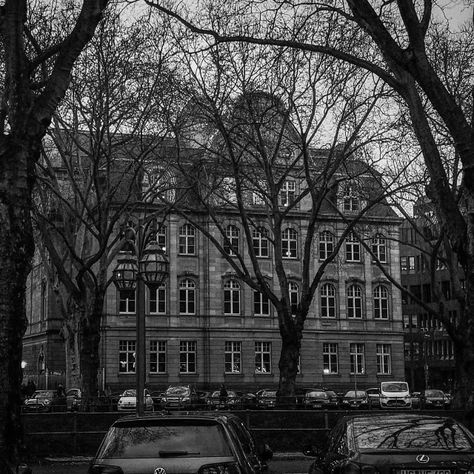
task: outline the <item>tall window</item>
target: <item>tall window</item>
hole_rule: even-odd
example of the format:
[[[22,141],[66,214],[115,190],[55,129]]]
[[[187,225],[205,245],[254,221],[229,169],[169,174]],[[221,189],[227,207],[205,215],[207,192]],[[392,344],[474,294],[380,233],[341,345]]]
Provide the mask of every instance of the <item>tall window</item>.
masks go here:
[[[327,231],[319,232],[319,260],[325,260],[331,255],[334,250],[334,236],[331,232]]]
[[[271,373],[271,342],[255,342],[255,373],[259,374],[266,373]]]
[[[376,344],[377,366],[377,374],[391,374],[391,346],[388,344]]]
[[[253,230],[252,235],[252,242],[254,251],[257,257],[269,257],[269,246],[268,233],[266,229],[262,227]]]
[[[194,227],[190,224],[186,224],[181,226],[179,230],[179,254],[184,255],[195,255],[196,251],[196,232]]]
[[[194,281],[190,279],[185,279],[180,282],[179,291],[179,310],[180,314],[189,314],[193,315],[196,311],[196,286]]]
[[[166,287],[164,284],[156,288],[154,287],[149,289],[149,314],[166,314]]]
[[[282,188],[280,192],[280,206],[289,206],[294,203],[296,192],[296,182],[293,180],[288,180],[283,183]]]
[[[229,280],[224,283],[224,314],[229,315],[240,315],[240,286],[238,282],[234,280]]]
[[[119,373],[135,373],[135,358],[136,344],[135,340],[119,340]]]
[[[351,262],[360,262],[360,243],[354,233],[351,232],[346,238],[345,247],[346,245],[346,261]]]
[[[282,257],[285,258],[293,258],[291,259],[297,258],[297,233],[295,229],[289,228],[282,231]]]
[[[167,228],[165,225],[160,225],[156,234],[156,240],[158,245],[162,250],[166,252],[167,250]]]
[[[225,341],[225,373],[241,373],[242,368],[241,365],[241,342],[237,341]]]
[[[350,285],[347,290],[347,302],[348,318],[362,318],[362,291],[360,285]]]
[[[150,373],[166,373],[167,369],[166,346],[166,341],[150,341]]]
[[[226,238],[224,241],[224,251],[229,255],[234,256],[238,254],[239,246],[239,235],[240,233],[238,228],[234,225],[228,225],[225,232]]]
[[[235,204],[237,201],[236,185],[234,177],[224,177],[222,181],[221,191],[222,193],[222,200],[223,204],[231,203]]]
[[[386,239],[382,235],[378,234],[372,239],[372,252],[375,258],[381,263],[387,263],[387,248]]]
[[[374,319],[388,319],[388,291],[386,287],[382,285],[376,286],[373,292],[374,300]]]
[[[135,309],[136,299],[135,290],[119,290],[119,312],[125,314],[131,314],[135,313]]]
[[[361,374],[365,373],[365,351],[364,344],[360,343],[350,343],[350,370],[351,374]]]
[[[348,186],[345,193],[343,197],[343,210],[348,212],[352,212],[360,210],[361,206],[360,205],[360,198],[352,186]]]
[[[336,291],[334,285],[326,283],[321,287],[320,292],[321,313],[321,317],[326,318],[336,318]]]
[[[260,206],[261,206],[265,205],[266,201],[265,196],[266,193],[265,184],[262,180],[257,184],[258,188],[253,191],[252,195],[252,199],[253,205]]]
[[[323,369],[325,373],[334,374],[338,373],[338,343],[323,343]]]
[[[294,315],[296,314],[299,302],[299,288],[297,284],[293,282],[289,282],[289,295],[291,310],[291,314]]]
[[[260,292],[256,291],[253,292],[254,296],[254,315],[259,316],[269,316],[270,314],[270,307],[268,297],[264,294]]]
[[[180,351],[179,355],[180,359],[180,365],[179,369],[180,373],[196,373],[197,347],[196,341],[180,341]]]

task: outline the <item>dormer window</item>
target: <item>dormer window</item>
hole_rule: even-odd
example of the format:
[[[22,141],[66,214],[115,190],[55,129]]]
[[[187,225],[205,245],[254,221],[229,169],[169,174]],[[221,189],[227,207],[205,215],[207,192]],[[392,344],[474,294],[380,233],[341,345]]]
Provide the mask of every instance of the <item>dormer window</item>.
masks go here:
[[[343,211],[348,212],[355,212],[360,210],[361,208],[360,196],[356,191],[353,186],[348,186],[343,197]]]

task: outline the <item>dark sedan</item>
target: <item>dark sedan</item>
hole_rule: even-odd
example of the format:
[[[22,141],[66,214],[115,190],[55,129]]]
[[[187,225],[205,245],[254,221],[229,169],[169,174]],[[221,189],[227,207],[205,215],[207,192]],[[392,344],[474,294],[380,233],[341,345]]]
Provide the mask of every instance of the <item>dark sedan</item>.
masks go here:
[[[428,389],[421,392],[420,399],[420,403],[422,408],[430,409],[443,408],[448,408],[449,402],[443,391],[435,389]]]
[[[470,473],[474,471],[474,436],[465,427],[449,417],[432,416],[414,414],[355,415],[343,417],[331,431],[324,449],[311,449],[305,452],[317,458],[308,471],[311,474],[374,473],[381,474],[441,474]]]

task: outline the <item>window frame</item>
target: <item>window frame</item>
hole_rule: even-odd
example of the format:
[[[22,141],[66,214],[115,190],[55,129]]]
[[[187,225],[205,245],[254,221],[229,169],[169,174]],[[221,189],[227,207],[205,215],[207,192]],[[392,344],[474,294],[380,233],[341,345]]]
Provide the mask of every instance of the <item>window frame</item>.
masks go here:
[[[136,373],[136,341],[131,339],[120,339],[119,342],[119,374],[132,374]],[[124,367],[124,370],[121,368]]]
[[[286,227],[282,232],[282,237],[281,241],[282,245],[282,259],[298,259],[298,233],[295,228],[290,227]]]
[[[388,251],[387,240],[385,236],[381,234],[377,234],[372,238],[371,245],[371,249],[373,254],[375,258],[374,260],[384,264],[388,263]]]
[[[323,372],[325,369],[329,371],[328,375],[333,375],[339,373],[339,368],[338,361],[339,363],[338,350],[338,343],[323,342]]]
[[[241,313],[241,285],[237,280],[233,279],[227,279],[224,283],[223,291],[224,295],[224,315],[229,316],[239,316]],[[231,310],[229,312],[227,308]]]
[[[288,179],[283,182],[280,192],[279,198],[279,202],[281,207],[289,207],[295,202],[296,198],[296,180]]]
[[[150,353],[149,366],[149,372],[152,374],[167,374],[167,341],[159,340],[150,340],[149,349]],[[153,365],[155,365],[157,369],[153,370]]]
[[[179,281],[179,298],[178,302],[179,306],[179,315],[196,315],[197,299],[197,286],[195,280],[188,278],[184,278]],[[181,311],[184,307],[185,311]]]
[[[255,341],[255,374],[272,374],[272,343],[269,341]],[[268,371],[266,367],[266,366],[268,366]]]
[[[363,319],[363,293],[362,288],[359,284],[355,283],[350,283],[347,288],[347,317],[350,319],[355,319],[359,320]],[[353,294],[357,292],[359,294]]]
[[[127,315],[128,314],[136,314],[136,290],[126,289],[122,290],[118,290],[119,314]],[[133,294],[133,298],[123,297],[125,293],[129,294]]]
[[[196,253],[196,235],[197,235],[195,227],[188,223],[182,225],[179,229],[178,236],[178,254],[182,256],[190,255],[195,257]]]
[[[266,317],[270,316],[270,301],[267,296],[263,293],[257,290],[253,290],[253,312],[254,316],[261,317]],[[267,308],[267,312],[263,312],[265,307]],[[260,311],[256,311],[257,306],[259,307]]]
[[[349,347],[350,367],[350,375],[364,375],[366,367],[365,366],[365,343],[350,343]],[[353,370],[356,369],[356,371]]]
[[[225,341],[224,346],[224,374],[242,374],[242,341]]]
[[[252,247],[257,258],[270,258],[270,244],[268,236],[268,230],[264,227],[259,227],[252,230]]]
[[[234,256],[238,255],[239,250],[240,238],[240,229],[236,225],[230,224],[225,228],[225,237],[223,245],[224,251],[228,256]]]
[[[157,287],[152,287],[148,289],[148,311],[150,315],[161,315],[167,313],[167,289],[166,282]],[[151,309],[153,305],[155,309]]]
[[[328,319],[336,319],[337,292],[334,284],[326,282],[321,285],[320,290],[320,312],[321,318]],[[333,313],[333,315],[330,314]]]
[[[376,345],[377,375],[391,375],[392,369],[391,344],[381,343]]]
[[[179,374],[197,374],[197,341],[189,341],[187,340],[183,341],[179,340]],[[185,370],[183,370],[183,363],[184,365]]]
[[[361,246],[360,242],[355,233],[351,232],[346,236],[345,243],[345,250],[346,262],[353,263],[361,263]]]
[[[325,230],[319,233],[319,261],[323,261],[327,260],[328,256],[332,254],[334,250],[334,244],[335,238],[333,233],[327,230]],[[322,238],[323,237],[330,236],[330,239]]]
[[[373,308],[374,316],[373,314],[375,320],[381,320],[385,321],[389,320],[390,315],[389,306],[389,290],[386,286],[382,284],[378,284],[373,290]],[[386,295],[376,294],[380,292],[385,292]]]

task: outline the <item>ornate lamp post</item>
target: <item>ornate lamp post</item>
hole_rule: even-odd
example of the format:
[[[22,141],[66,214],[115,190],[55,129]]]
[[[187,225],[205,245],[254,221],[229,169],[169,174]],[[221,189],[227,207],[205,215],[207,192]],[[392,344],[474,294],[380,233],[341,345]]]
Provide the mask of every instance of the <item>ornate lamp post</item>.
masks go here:
[[[138,233],[134,248],[134,256],[129,256],[119,259],[113,273],[113,280],[118,290],[136,290],[136,343],[135,360],[136,382],[136,411],[139,416],[143,415],[145,406],[144,397],[146,370],[146,331],[145,308],[145,285],[152,289],[159,287],[167,278],[169,265],[163,250],[155,243],[148,243],[150,239],[149,225],[154,221],[149,219],[146,223],[140,222],[138,228]]]

